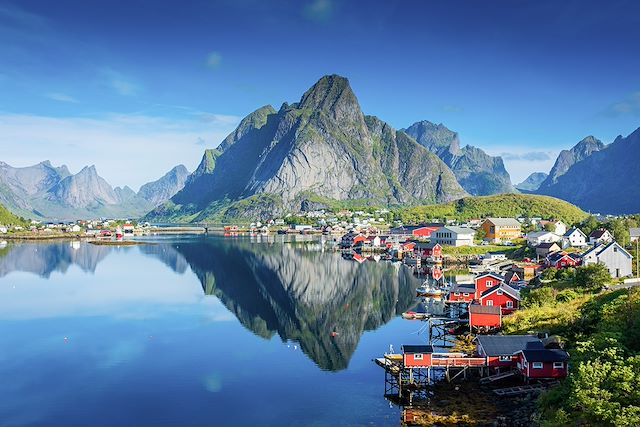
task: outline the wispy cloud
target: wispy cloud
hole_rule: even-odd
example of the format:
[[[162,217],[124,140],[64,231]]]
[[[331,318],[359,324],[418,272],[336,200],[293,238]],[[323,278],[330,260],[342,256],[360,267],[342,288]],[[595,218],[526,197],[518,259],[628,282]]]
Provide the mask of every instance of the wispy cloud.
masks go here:
[[[46,97],[53,100],[62,102],[75,103],[79,103],[79,100],[69,95],[63,93],[55,92],[51,92],[45,94]]]
[[[212,114],[208,114],[208,121],[197,115],[177,118],[135,114],[131,115],[109,114],[93,118],[81,117],[54,117],[5,113],[0,112],[0,144],[2,148],[2,160],[15,166],[24,166],[34,164],[46,159],[50,160],[55,164],[66,164],[73,170],[78,170],[87,164],[95,164],[101,174],[114,186],[128,185],[135,189],[142,184],[163,175],[168,170],[181,162],[194,171],[202,155],[203,147],[216,147],[236,126],[241,117]]]
[[[119,94],[123,96],[131,96],[135,95],[140,91],[141,87],[130,78],[119,72],[112,69],[106,68],[99,71],[107,86],[114,90]]]
[[[505,160],[514,160],[537,161],[546,161],[552,159],[552,153],[543,151],[531,151],[527,152],[518,153],[512,152],[502,152],[498,154]]]
[[[209,68],[214,70],[219,68],[221,66],[222,62],[222,55],[218,52],[215,51],[208,54],[207,57],[206,63]]]
[[[334,5],[332,0],[313,0],[305,5],[303,9],[303,16],[310,20],[317,22],[326,22],[332,17],[334,9]]]
[[[640,116],[640,91],[637,91],[630,94],[624,99],[620,101],[614,103],[608,107],[604,110],[603,115],[610,117],[618,117],[624,115],[629,115]]]

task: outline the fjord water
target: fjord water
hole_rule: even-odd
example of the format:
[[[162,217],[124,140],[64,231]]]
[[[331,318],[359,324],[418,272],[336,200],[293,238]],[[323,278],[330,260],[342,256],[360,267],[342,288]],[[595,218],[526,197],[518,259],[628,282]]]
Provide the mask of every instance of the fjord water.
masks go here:
[[[415,304],[415,289],[420,283],[406,268],[383,262],[358,263],[344,259],[321,240],[298,236],[198,237],[155,238],[145,245],[124,247],[98,246],[83,242],[11,243],[0,250],[0,426],[207,426],[230,425],[274,426],[399,425],[400,411],[384,399],[383,371],[371,361],[393,346],[398,350],[402,344],[424,342],[420,323],[402,320],[398,315]]]

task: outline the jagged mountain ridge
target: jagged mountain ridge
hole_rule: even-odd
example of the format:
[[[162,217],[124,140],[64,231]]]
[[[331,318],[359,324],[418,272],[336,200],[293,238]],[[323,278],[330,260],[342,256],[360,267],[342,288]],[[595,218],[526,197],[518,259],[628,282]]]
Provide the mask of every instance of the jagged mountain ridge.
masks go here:
[[[95,166],[86,166],[76,174],[71,174],[66,166],[54,167],[48,160],[32,166],[22,167],[13,167],[0,161],[0,203],[16,214],[26,217],[46,219],[76,219],[84,217],[111,216],[140,216],[156,205],[165,201],[181,189],[189,173],[181,164],[158,180],[144,185],[139,193],[135,193],[129,186],[112,188],[98,173]]]
[[[640,180],[640,166],[637,161],[640,157],[640,127],[626,137],[619,136],[610,144],[601,148],[601,143],[597,140],[588,141],[588,146],[600,148],[573,164],[550,185],[541,186],[537,193],[549,195],[563,199],[575,204],[588,211],[606,214],[628,214],[640,212],[640,188],[637,184]]]
[[[403,132],[397,131],[381,120],[365,116],[346,78],[332,75],[323,77],[303,95],[298,103],[284,104],[277,112],[270,106],[264,106],[247,116],[216,150],[206,150],[200,165],[181,191],[166,204],[151,212],[148,217],[154,219],[169,219],[174,216],[199,220],[213,217],[225,209],[232,209],[235,215],[269,216],[287,211],[298,211],[306,200],[318,198],[339,201],[359,200],[365,203],[384,205],[445,202],[467,195],[449,168],[436,156]]]
[[[547,178],[540,184],[539,188],[544,189],[552,186],[558,182],[559,177],[566,173],[573,165],[585,159],[595,152],[602,150],[606,147],[604,143],[593,136],[588,136],[568,150],[562,150],[559,154]]]
[[[413,124],[403,131],[412,137],[420,144],[435,154],[449,166],[464,189],[472,195],[489,195],[503,193],[508,193],[516,191],[513,186],[509,175],[504,166],[502,158],[490,156],[480,149],[469,145],[460,148],[459,135],[441,124],[437,124],[424,120]]]

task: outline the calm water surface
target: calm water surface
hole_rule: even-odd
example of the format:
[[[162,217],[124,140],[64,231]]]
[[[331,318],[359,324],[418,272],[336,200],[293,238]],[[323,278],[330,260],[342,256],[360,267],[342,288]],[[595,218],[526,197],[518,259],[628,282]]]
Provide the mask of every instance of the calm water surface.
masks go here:
[[[287,236],[227,238],[214,236],[157,238],[150,245],[123,247],[98,246],[77,242],[0,244],[0,426],[274,426],[399,425],[400,411],[384,399],[383,371],[371,361],[393,346],[425,342],[420,323],[402,320],[398,315],[415,304],[414,292],[419,283],[409,270],[386,263],[346,261],[319,241],[291,242]]]

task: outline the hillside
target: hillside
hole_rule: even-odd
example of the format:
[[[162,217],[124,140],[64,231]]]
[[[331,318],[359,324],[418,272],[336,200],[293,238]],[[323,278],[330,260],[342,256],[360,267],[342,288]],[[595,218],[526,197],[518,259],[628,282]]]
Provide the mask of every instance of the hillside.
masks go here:
[[[25,225],[26,221],[19,217],[13,214],[8,210],[4,206],[0,205],[0,225]]]
[[[393,212],[405,223],[415,223],[426,222],[432,219],[454,219],[466,221],[472,219],[488,217],[535,217],[559,219],[568,224],[576,223],[586,218],[588,214],[572,204],[552,197],[535,195],[511,194],[504,194],[500,195],[476,197],[467,197],[450,203],[428,206],[401,208]]]

